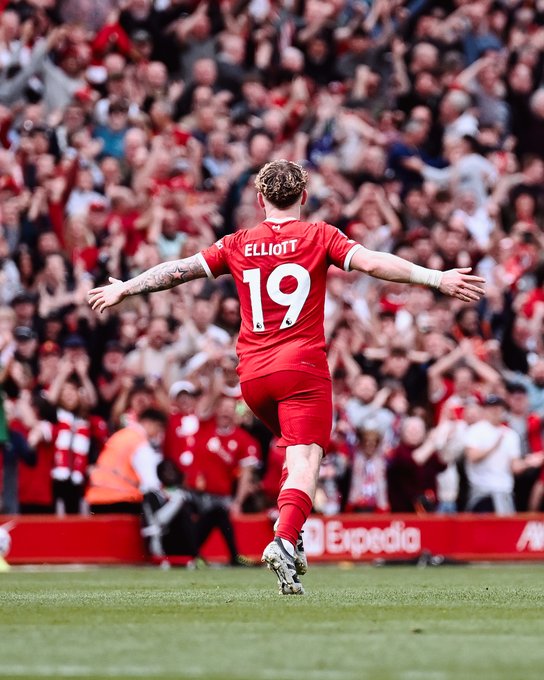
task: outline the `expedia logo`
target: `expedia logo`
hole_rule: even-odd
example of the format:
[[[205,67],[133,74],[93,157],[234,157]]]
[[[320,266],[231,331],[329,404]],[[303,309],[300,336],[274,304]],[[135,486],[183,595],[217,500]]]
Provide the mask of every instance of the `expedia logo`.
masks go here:
[[[539,552],[544,551],[544,522],[540,521],[528,521],[516,545],[517,552],[522,552],[526,551],[531,552]]]
[[[317,557],[325,554],[336,555],[348,554],[351,558],[357,559],[366,554],[374,555],[383,554],[418,554],[421,550],[421,530],[415,527],[407,527],[403,521],[392,521],[387,527],[345,527],[342,521],[336,520],[325,521],[318,518],[309,518],[304,527],[304,544],[307,555]]]

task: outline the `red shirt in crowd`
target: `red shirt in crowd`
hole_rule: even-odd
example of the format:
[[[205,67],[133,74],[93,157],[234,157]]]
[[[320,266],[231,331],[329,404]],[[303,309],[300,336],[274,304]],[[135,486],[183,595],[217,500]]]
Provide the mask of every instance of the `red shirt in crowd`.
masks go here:
[[[172,460],[180,472],[183,474],[185,483],[189,486],[194,486],[194,464],[195,456],[196,436],[200,428],[200,419],[194,414],[188,414],[176,413],[170,415],[166,429],[163,449],[165,458]]]
[[[45,438],[36,446],[36,464],[32,467],[25,465],[18,466],[18,494],[20,505],[38,505],[50,507],[53,505],[52,475],[52,471],[54,464],[56,431],[53,437],[46,439]],[[43,423],[49,435],[50,423]],[[54,428],[57,426],[50,426]]]
[[[437,484],[436,478],[439,473],[446,469],[446,464],[442,462],[436,453],[432,454],[423,465],[414,462],[413,455],[415,448],[401,443],[388,454],[387,483],[390,508],[392,512],[405,512],[410,513],[416,511],[421,498],[428,495],[430,499],[436,499]]]
[[[218,429],[215,419],[203,421],[196,436],[194,470],[194,485],[197,490],[224,496],[232,496],[233,487],[239,475],[240,467],[257,465],[261,458],[259,443],[248,433],[240,427],[234,426],[226,430]]]
[[[324,308],[327,270],[331,263],[348,271],[353,253],[362,246],[350,240],[338,229],[324,222],[311,223],[285,218],[281,220],[268,219],[249,230],[240,231],[225,237],[200,254],[202,264],[210,277],[216,277],[230,272],[234,278],[240,299],[242,323],[237,348],[240,361],[238,371],[242,381],[284,370],[310,370],[315,375],[329,377],[324,334]]]

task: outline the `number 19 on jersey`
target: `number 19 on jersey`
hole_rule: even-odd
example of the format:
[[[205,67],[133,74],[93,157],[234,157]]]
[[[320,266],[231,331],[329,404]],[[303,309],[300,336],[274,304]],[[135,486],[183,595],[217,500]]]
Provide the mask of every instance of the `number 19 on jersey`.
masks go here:
[[[288,308],[279,329],[291,328],[297,321],[310,292],[311,280],[309,272],[303,266],[293,263],[286,263],[273,268],[266,282],[266,292],[271,301],[278,305]],[[243,282],[249,285],[253,327],[254,332],[261,332],[266,329],[261,292],[261,272],[258,268],[243,271]],[[281,290],[281,282],[288,277],[293,277],[296,282],[296,287],[292,292],[286,293]]]

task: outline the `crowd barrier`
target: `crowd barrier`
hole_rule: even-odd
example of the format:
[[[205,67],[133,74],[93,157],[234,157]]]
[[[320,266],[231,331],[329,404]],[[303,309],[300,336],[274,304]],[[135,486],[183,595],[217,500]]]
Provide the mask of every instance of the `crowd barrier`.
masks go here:
[[[462,561],[544,560],[544,514],[522,514],[511,517],[462,514],[451,516],[379,515],[345,515],[328,517],[311,516],[305,524],[304,542],[308,556],[315,561],[412,560],[425,553]],[[53,564],[76,563],[111,564],[144,563],[149,560],[141,537],[138,517],[102,514],[95,517],[70,516],[63,518],[51,516],[0,516],[0,526],[6,522],[14,523],[10,529],[12,544],[7,560],[12,564]],[[272,538],[272,522],[265,514],[241,516],[234,524],[240,553],[251,559],[259,560],[264,545]],[[227,562],[226,547],[219,533],[214,531],[201,552],[208,561]]]

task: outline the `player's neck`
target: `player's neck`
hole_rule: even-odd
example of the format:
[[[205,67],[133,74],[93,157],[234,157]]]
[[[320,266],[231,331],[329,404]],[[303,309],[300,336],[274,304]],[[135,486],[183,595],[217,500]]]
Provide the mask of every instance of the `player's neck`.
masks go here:
[[[265,215],[265,221],[284,221],[293,219],[296,220],[300,220],[300,209],[292,208],[287,210],[273,209],[266,211]]]

